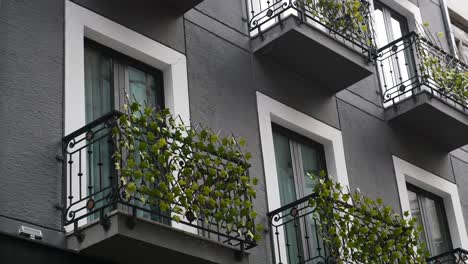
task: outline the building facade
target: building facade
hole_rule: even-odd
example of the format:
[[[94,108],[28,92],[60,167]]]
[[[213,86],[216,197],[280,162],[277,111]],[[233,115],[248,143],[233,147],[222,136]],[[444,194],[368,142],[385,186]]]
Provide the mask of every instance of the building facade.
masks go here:
[[[468,56],[468,3],[463,0],[421,0],[337,1],[343,5],[356,5],[357,13],[322,14],[323,6],[293,1],[245,0],[184,0],[177,4],[173,1],[79,0],[0,0],[0,198],[0,263],[132,263],[147,259],[185,263],[297,263],[297,254],[303,262],[310,255],[307,237],[296,243],[289,241],[285,227],[276,237],[269,213],[311,194],[313,183],[305,174],[324,170],[335,180],[372,198],[380,197],[399,214],[409,210],[423,228],[422,238],[433,256],[468,246],[468,109],[465,82],[461,93],[445,86],[449,82],[433,72],[427,58],[437,59],[443,70],[466,76]],[[115,110],[122,111],[125,93],[152,106],[167,107],[187,123],[201,124],[221,133],[241,136],[247,140],[246,148],[252,155],[249,172],[259,180],[253,205],[258,214],[256,222],[265,226],[262,239],[254,245],[192,226],[152,219],[152,212],[133,212],[126,207],[123,214],[108,211],[86,215],[88,189],[109,184],[110,166],[99,153],[109,145],[88,145],[79,154],[68,148],[80,135],[91,141],[87,132],[97,127],[93,121]],[[82,205],[83,212],[70,214],[72,205]],[[91,203],[99,204],[107,192],[103,190]]]

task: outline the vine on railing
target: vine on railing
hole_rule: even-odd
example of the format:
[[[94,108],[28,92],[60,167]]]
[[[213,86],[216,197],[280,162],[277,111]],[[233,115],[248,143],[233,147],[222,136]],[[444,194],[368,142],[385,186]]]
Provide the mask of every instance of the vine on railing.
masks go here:
[[[366,43],[370,46],[372,44],[372,39],[369,34],[370,29],[368,24],[370,19],[368,16],[369,14],[369,3],[365,1],[355,0],[344,0],[340,1],[332,0],[305,0],[308,9],[311,10],[311,14],[326,26],[337,32],[347,34],[351,32],[355,32],[355,38],[361,42]]]
[[[258,234],[262,227],[254,224],[257,213],[253,209],[252,199],[257,195],[254,189],[258,179],[249,177],[248,173],[250,153],[243,153],[241,147],[245,145],[245,140],[232,137],[222,137],[207,129],[197,129],[185,125],[180,118],[173,117],[167,108],[160,111],[154,108],[144,107],[138,103],[133,103],[124,107],[126,113],[119,118],[120,127],[114,127],[113,135],[117,143],[117,148],[114,157],[116,168],[120,173],[121,191],[125,199],[135,201],[151,207],[157,207],[163,212],[169,213],[174,221],[200,221],[215,225],[223,232],[230,235],[236,234],[247,241],[254,241],[260,238]]]
[[[380,80],[383,90],[384,106],[392,105],[404,99],[425,91],[446,101],[452,103],[456,108],[465,109],[468,107],[468,66],[464,64],[442,49],[415,32],[410,33],[396,40],[391,42],[378,50],[378,57],[377,62]]]
[[[417,46],[418,54],[423,62],[420,65],[420,70],[423,74],[422,78],[426,81],[432,79],[440,88],[440,92],[450,94],[454,97],[453,98],[462,104],[466,104],[468,100],[468,67],[451,55],[445,52],[438,47],[431,43],[421,37],[418,38]],[[428,52],[429,49],[434,52]]]
[[[364,0],[269,0],[250,0],[251,18],[249,22],[249,30],[254,35],[261,35],[263,31],[276,23],[279,23],[291,14],[298,17],[301,21],[318,28],[325,27],[327,32],[345,43],[361,48],[363,52],[374,53],[376,49],[374,43],[374,38],[372,26],[372,19],[370,13],[370,5],[368,1]],[[258,1],[258,5],[253,3]]]
[[[427,261],[428,264],[444,264],[442,263],[451,264],[467,264],[468,262],[468,251],[464,249],[460,248],[457,248],[448,252],[429,258]]]
[[[424,245],[419,242],[418,237],[419,231],[415,227],[416,219],[408,220],[392,211],[391,207],[383,205],[382,199],[373,200],[363,196],[358,192],[351,193],[344,191],[343,186],[332,181],[323,172],[313,178],[317,183],[314,189],[315,196],[309,200],[310,205],[315,208],[314,218],[318,219],[320,234],[331,250],[330,255],[334,257],[336,263],[425,263],[427,252]],[[409,216],[409,212],[405,212],[405,217]]]

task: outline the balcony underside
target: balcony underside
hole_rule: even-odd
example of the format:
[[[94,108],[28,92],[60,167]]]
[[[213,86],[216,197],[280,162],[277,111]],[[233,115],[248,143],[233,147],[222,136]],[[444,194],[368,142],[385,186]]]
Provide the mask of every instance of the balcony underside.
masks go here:
[[[338,41],[340,40],[331,37],[323,31],[305,23],[300,23],[299,19],[295,16],[291,16],[273,26],[256,37],[252,41],[252,48],[255,53],[269,56],[290,70],[296,72],[305,77],[313,80],[317,82],[333,93],[338,92],[367,77],[373,73],[373,66],[368,63],[368,58],[359,51],[353,49]]]
[[[136,218],[133,226],[128,224],[131,216],[120,212],[115,212],[110,215],[109,219],[111,224],[107,232],[103,227],[99,221],[91,223],[81,229],[83,239],[80,243],[76,236],[70,235],[67,239],[67,244],[69,249],[80,252],[82,254],[117,263],[134,263],[138,260],[150,260],[157,262],[160,260],[165,263],[170,261],[171,264],[202,263],[248,263],[248,259],[245,255],[239,259],[239,253],[234,249],[206,238],[155,222]]]
[[[86,6],[91,6],[100,10],[105,10],[110,11],[115,15],[119,17],[122,15],[131,16],[135,16],[135,14],[139,14],[140,18],[144,18],[145,15],[149,13],[149,10],[160,7],[172,9],[173,10],[166,10],[163,12],[173,11],[168,15],[181,15],[193,8],[197,5],[204,1],[202,0],[154,0],[150,1],[146,0],[137,0],[133,1],[125,0],[101,0],[97,1],[93,0],[71,0],[79,4],[83,4]]]
[[[197,5],[204,1],[202,0],[176,0],[178,1],[170,0],[156,0],[176,9],[177,10],[182,13],[184,13],[195,7]]]
[[[468,144],[468,112],[462,112],[465,111],[452,106],[453,102],[444,102],[444,99],[435,96],[431,96],[430,92],[423,91],[403,101],[395,103],[395,105],[386,109],[385,114],[386,119],[392,124],[409,130],[414,134],[423,136],[432,140],[433,144],[436,144],[443,149],[447,151],[451,151]]]

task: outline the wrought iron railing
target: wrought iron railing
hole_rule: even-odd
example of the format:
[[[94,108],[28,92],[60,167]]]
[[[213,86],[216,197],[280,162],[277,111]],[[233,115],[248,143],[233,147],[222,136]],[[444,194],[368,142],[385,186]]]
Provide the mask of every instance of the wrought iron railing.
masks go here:
[[[262,36],[263,32],[275,24],[281,24],[282,20],[290,16],[295,16],[302,22],[322,30],[346,44],[371,56],[375,52],[374,43],[374,36],[370,11],[370,3],[365,0],[247,0],[250,14],[249,29],[252,36],[258,35]]]
[[[464,111],[468,106],[467,102],[468,80],[468,66],[464,64],[451,55],[422,37],[415,33],[411,32],[381,48],[378,51],[377,65],[379,73],[379,77],[383,93],[383,102],[385,107],[395,105],[399,102],[422,92],[427,92],[453,106]]]
[[[315,207],[311,206],[309,200],[315,196],[310,195],[268,213],[273,238],[275,257],[275,263],[281,264],[284,263],[324,263],[322,264],[335,263],[336,259],[330,255],[331,249],[329,245],[323,240],[318,227],[317,218],[312,216],[315,214]]]
[[[444,264],[442,263],[451,264],[467,264],[468,262],[468,251],[464,249],[458,248],[448,252],[444,253],[437,256],[432,257],[427,260],[427,264]]]
[[[134,225],[136,218],[142,218],[168,225],[184,226],[183,230],[188,230],[206,238],[212,239],[230,246],[235,247],[242,251],[256,246],[255,241],[247,235],[237,230],[223,226],[211,218],[186,213],[184,218],[174,222],[170,212],[165,212],[159,208],[158,203],[146,204],[140,199],[146,195],[137,191],[129,196],[114,164],[120,161],[114,161],[114,153],[119,139],[114,136],[112,130],[125,128],[119,122],[120,112],[111,112],[70,134],[63,138],[63,157],[64,177],[66,177],[66,195],[67,205],[63,213],[64,226],[73,226],[73,233],[82,240],[81,227],[89,222],[100,221],[104,228],[109,228],[109,213],[116,211],[125,212],[129,217],[129,224]],[[237,159],[232,160],[227,157],[214,156],[210,153],[213,159],[234,162],[243,162]],[[140,181],[133,180],[135,184],[144,184]],[[161,198],[161,202],[169,202]]]
[[[363,234],[356,233],[356,227],[359,226],[369,228],[377,227],[389,230],[405,230],[406,226],[394,222],[384,224],[370,212],[364,212],[350,204],[342,201],[330,201],[333,205],[332,215],[324,215],[324,211],[316,207],[314,200],[318,197],[315,193],[307,196],[268,213],[270,227],[274,249],[275,263],[282,264],[288,263],[313,264],[332,264],[341,263],[345,264],[364,263],[360,257],[362,252],[359,246],[348,248],[348,245],[356,242],[352,237],[342,236],[341,235],[335,236],[330,233],[337,232],[351,234],[355,236],[367,236]],[[389,237],[380,237],[377,233],[377,240],[374,236],[375,246],[385,248]],[[340,226],[338,232],[336,228],[339,224],[332,220],[338,215],[350,223],[348,225]],[[384,264],[389,263],[383,254],[373,258],[378,260],[374,263]],[[336,249],[336,245],[335,239],[339,239],[342,247]],[[396,259],[394,263],[406,263]],[[383,228],[382,225],[388,225]]]

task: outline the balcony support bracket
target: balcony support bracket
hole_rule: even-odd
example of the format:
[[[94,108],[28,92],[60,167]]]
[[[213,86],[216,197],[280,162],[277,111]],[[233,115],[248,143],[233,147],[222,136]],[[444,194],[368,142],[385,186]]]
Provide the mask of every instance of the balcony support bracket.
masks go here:
[[[82,243],[84,240],[85,236],[82,232],[78,227],[78,222],[75,222],[74,225],[74,235],[79,243]]]
[[[136,224],[136,208],[134,207],[132,211],[132,215],[127,217],[126,224],[128,227],[128,228],[133,230]]]
[[[245,247],[244,243],[241,242],[240,245],[240,250],[236,250],[234,253],[234,258],[235,256],[236,261],[242,261],[243,257],[244,259],[245,253]]]
[[[107,214],[105,214],[103,208],[100,212],[100,223],[105,231],[107,231],[109,230],[111,225],[111,221]]]

